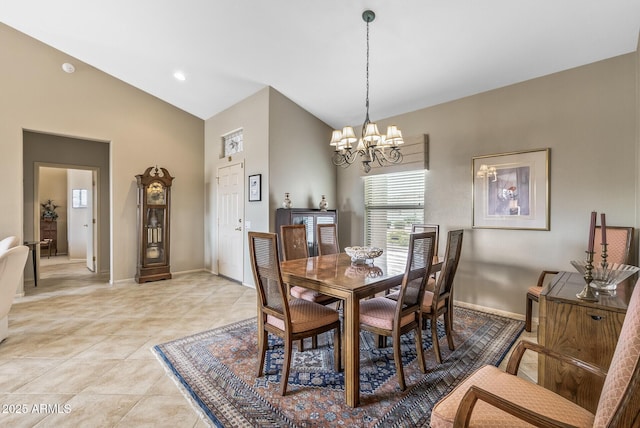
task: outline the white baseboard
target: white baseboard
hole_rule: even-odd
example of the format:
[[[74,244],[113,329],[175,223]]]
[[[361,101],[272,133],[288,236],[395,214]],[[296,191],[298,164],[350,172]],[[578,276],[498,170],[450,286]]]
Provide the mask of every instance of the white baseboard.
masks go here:
[[[510,312],[492,308],[482,306],[465,302],[454,300],[454,304],[461,307],[494,314],[502,316],[509,318],[520,320],[524,320],[525,316],[521,314],[515,313]]]

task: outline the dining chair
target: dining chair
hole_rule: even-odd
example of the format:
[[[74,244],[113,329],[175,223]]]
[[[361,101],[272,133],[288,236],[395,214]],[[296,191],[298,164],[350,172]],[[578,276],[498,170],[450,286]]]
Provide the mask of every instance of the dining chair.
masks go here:
[[[306,228],[305,224],[296,224],[294,225],[285,225],[281,226],[281,232],[282,240],[283,260],[292,260],[304,258],[308,258],[309,256],[307,241]],[[338,301],[339,299],[299,286],[295,286],[290,289],[291,296],[298,298],[303,299],[322,304],[329,304]]]
[[[485,366],[476,371],[434,406],[430,423],[433,428],[473,426],[506,426],[510,427],[535,425],[549,427],[571,426],[588,427],[634,427],[639,425],[640,405],[640,280],[635,286],[629,303],[620,334],[608,371],[568,355],[552,351],[541,345],[525,341],[519,342],[514,349],[504,372],[494,366]],[[556,359],[567,365],[572,365],[605,379],[597,407],[594,414],[550,390],[517,376],[520,363],[525,350],[530,350],[546,357]]]
[[[435,234],[434,253],[433,251],[434,256],[438,256],[439,224],[412,224],[411,233],[434,232]],[[426,289],[432,290],[435,283],[436,273],[433,273],[426,286]],[[397,286],[390,289],[385,292],[388,296],[397,296],[398,287]]]
[[[442,314],[449,350],[455,350],[452,334],[453,319],[452,315],[453,309],[453,284],[460,258],[463,238],[463,230],[452,230],[448,232],[447,245],[442,268],[435,283],[433,291],[425,290],[422,304],[423,322],[422,328],[426,330],[426,320],[430,320],[432,342],[436,360],[440,364],[442,360],[437,332],[437,320]]]
[[[285,225],[281,226],[282,248],[282,256],[283,260],[291,260],[305,258],[309,258],[309,252],[307,239],[306,226],[303,224],[293,224],[291,225]]]
[[[412,233],[421,232],[435,232],[436,235],[434,247],[434,256],[438,256],[438,246],[439,240],[440,224],[412,224]]]
[[[261,377],[263,373],[269,333],[273,334],[283,339],[284,343],[284,358],[282,366],[280,394],[284,396],[287,388],[291,359],[293,342],[299,340],[333,330],[334,368],[337,373],[341,370],[341,360],[340,353],[341,343],[340,322],[338,312],[323,305],[297,298],[288,298],[285,285],[282,279],[278,254],[277,235],[273,233],[249,232],[248,234],[252,269],[255,283],[258,291],[258,349],[259,355],[257,373],[257,377]]]
[[[340,248],[338,242],[337,230],[337,226],[334,222],[329,224],[317,224],[318,255],[323,255],[336,254],[340,253]]]
[[[282,246],[282,256],[283,260],[294,260],[309,257],[309,253],[306,229],[305,224],[295,224],[291,225],[281,225]],[[325,305],[331,304],[335,302],[340,302],[340,299],[335,298],[301,286],[294,286],[289,289],[289,294],[294,297]],[[317,336],[312,336],[312,348],[317,349]],[[301,340],[298,346],[300,351],[305,348]]]
[[[391,336],[393,341],[394,357],[398,381],[401,391],[406,389],[402,360],[400,336],[413,331],[419,365],[422,372],[426,374],[426,368],[422,346],[422,338],[421,329],[422,317],[421,306],[427,280],[432,265],[435,236],[434,232],[410,234],[409,250],[406,267],[396,301],[385,297],[376,297],[360,302],[360,329],[385,337]]]
[[[631,261],[634,227],[606,226],[607,242],[607,263],[629,264]],[[532,325],[532,311],[533,301],[538,302],[543,288],[548,282],[548,276],[557,274],[559,271],[551,270],[543,270],[540,275],[536,285],[528,288],[526,296],[525,321],[525,330],[531,333]],[[595,251],[593,264],[597,265],[602,261],[601,252],[601,227],[597,225],[595,233],[594,247]]]

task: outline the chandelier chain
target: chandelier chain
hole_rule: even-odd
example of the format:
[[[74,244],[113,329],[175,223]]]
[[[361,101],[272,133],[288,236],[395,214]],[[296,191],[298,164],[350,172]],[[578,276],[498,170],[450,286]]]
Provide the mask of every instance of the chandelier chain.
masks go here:
[[[366,107],[366,113],[364,125],[368,124],[370,122],[369,115],[369,60],[370,52],[369,54],[370,49],[369,36],[369,21],[366,21],[366,103],[365,101]],[[362,131],[364,134],[364,126]]]

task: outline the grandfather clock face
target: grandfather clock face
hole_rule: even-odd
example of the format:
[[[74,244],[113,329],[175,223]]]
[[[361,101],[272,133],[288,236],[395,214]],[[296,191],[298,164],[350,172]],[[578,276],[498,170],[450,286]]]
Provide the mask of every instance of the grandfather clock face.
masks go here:
[[[166,194],[164,186],[158,182],[153,182],[148,186],[147,191],[147,204],[156,205],[164,205],[166,202]]]

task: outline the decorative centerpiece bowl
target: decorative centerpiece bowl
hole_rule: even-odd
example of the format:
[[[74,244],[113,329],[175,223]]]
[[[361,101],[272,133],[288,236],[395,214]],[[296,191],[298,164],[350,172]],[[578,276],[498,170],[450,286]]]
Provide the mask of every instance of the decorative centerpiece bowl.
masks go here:
[[[615,290],[617,285],[640,270],[639,267],[629,265],[613,263],[606,263],[603,267],[599,262],[598,264],[594,264],[592,272],[593,279],[590,284],[590,287],[600,291],[608,291]],[[580,274],[585,275],[587,261],[578,260],[574,260],[570,262]]]
[[[383,249],[376,247],[367,247],[356,246],[352,247],[346,247],[345,251],[351,258],[352,262],[357,263],[364,263],[373,262],[373,259],[378,257],[383,254]]]

